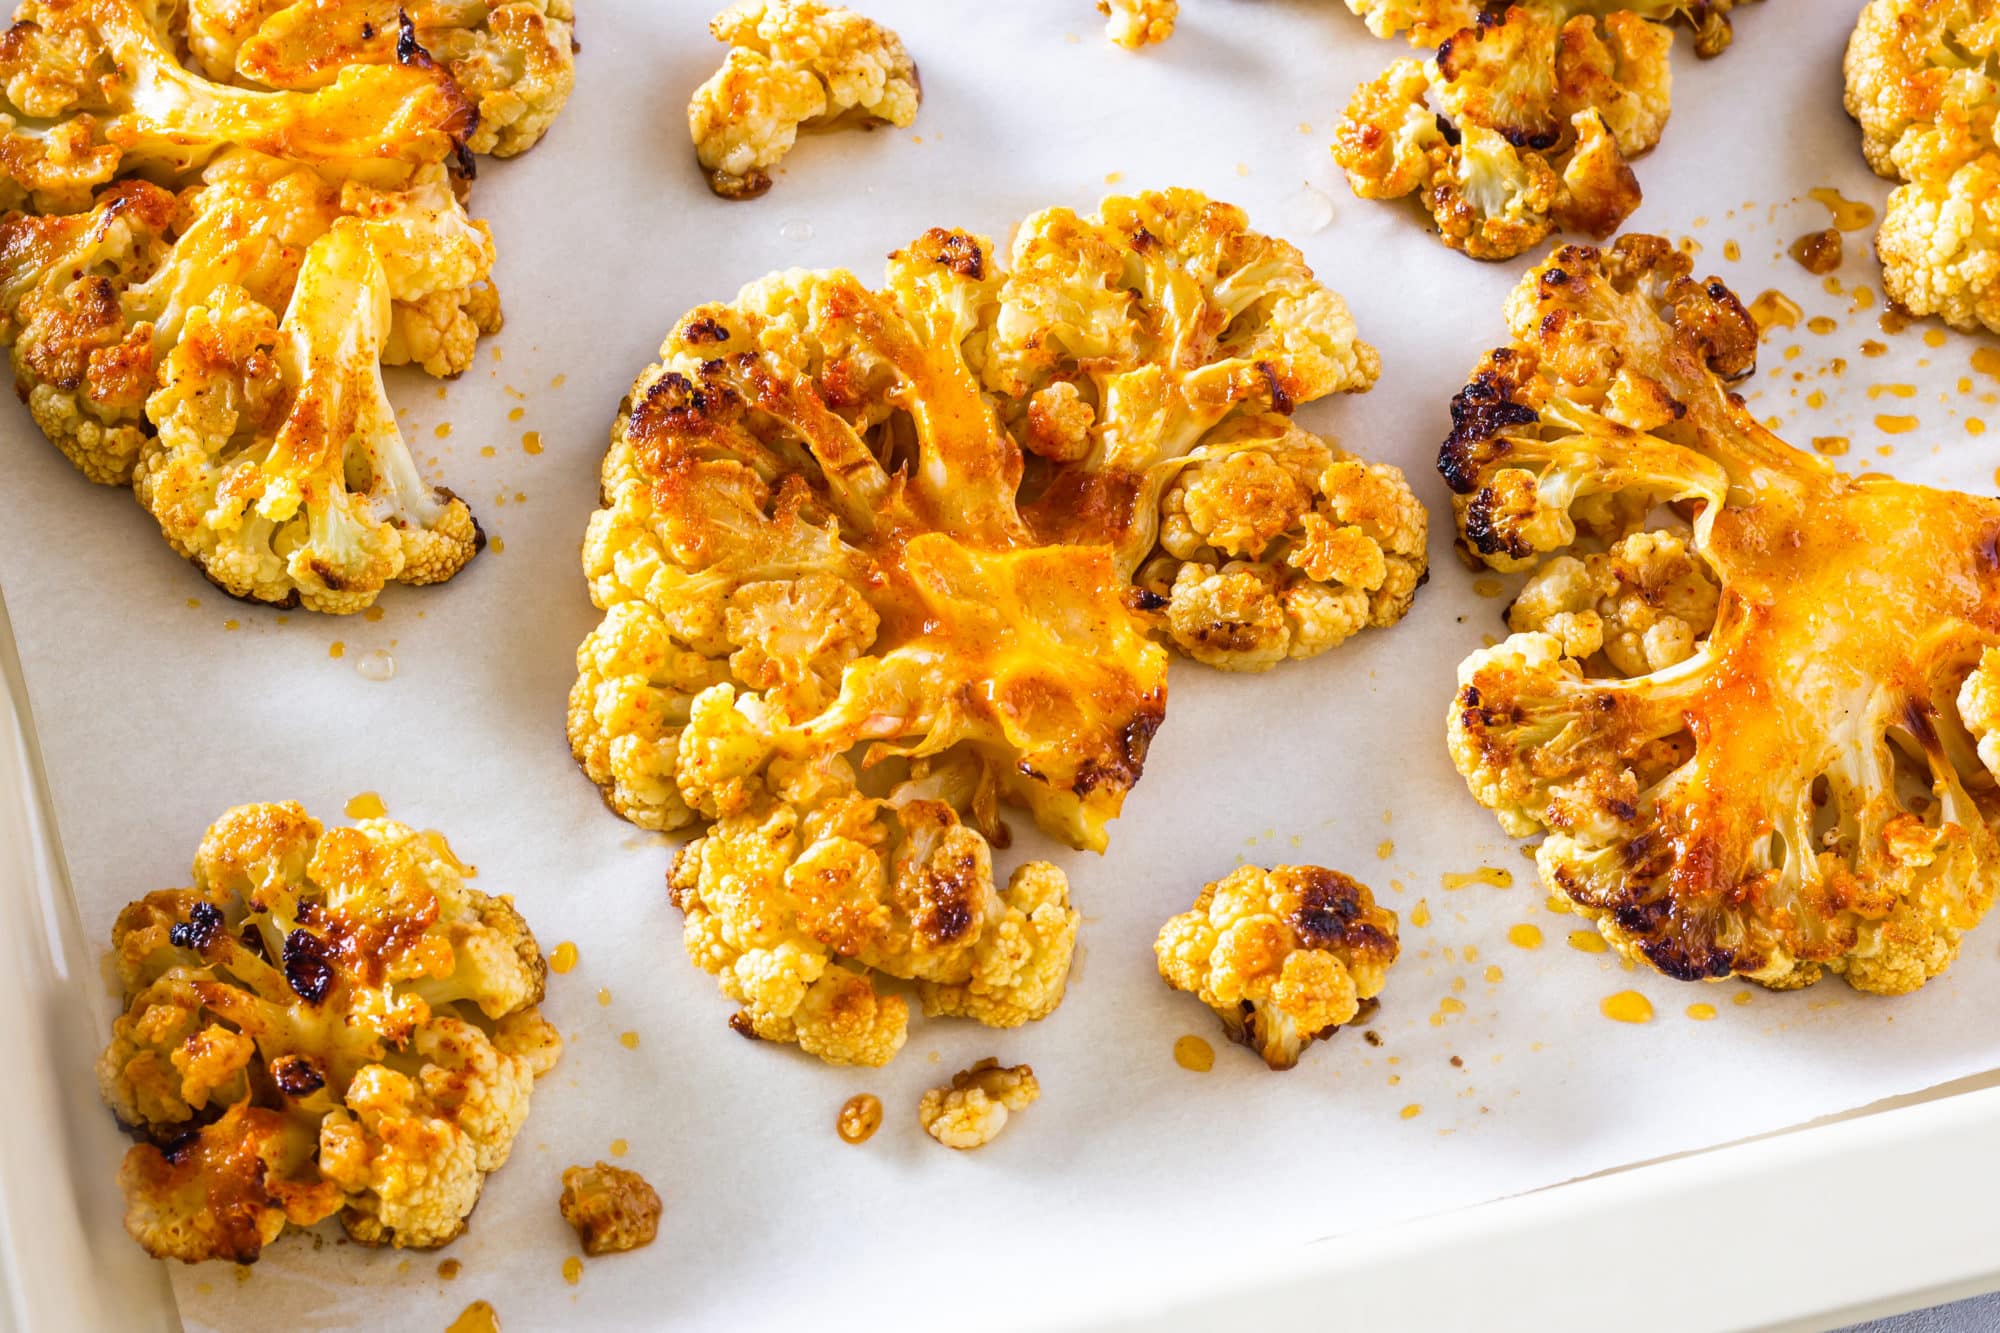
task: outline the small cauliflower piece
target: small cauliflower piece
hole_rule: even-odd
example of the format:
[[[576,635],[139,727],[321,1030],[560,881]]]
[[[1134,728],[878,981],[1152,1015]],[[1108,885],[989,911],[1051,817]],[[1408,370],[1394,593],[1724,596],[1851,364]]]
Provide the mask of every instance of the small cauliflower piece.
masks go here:
[[[1192,993],[1217,1013],[1231,1039],[1256,1051],[1273,1071],[1293,1068],[1305,1047],[1355,1018],[1363,1002],[1378,996],[1399,949],[1397,915],[1376,905],[1368,888],[1341,873],[1315,866],[1243,867],[1204,887],[1191,910],[1167,921],[1154,944],[1161,975],[1174,988]]]
[[[1601,5],[1538,0],[1502,6],[1349,0],[1377,31],[1406,29],[1438,44],[1432,61],[1397,60],[1382,76],[1358,87],[1337,130],[1333,153],[1358,197],[1420,199],[1446,245],[1478,259],[1507,259],[1531,249],[1558,227],[1601,237],[1613,233],[1640,203],[1640,188],[1628,163],[1656,144],[1670,111],[1672,35],[1660,21],[1693,7],[1664,4]]]
[[[663,1205],[658,1194],[641,1174],[599,1160],[593,1167],[571,1166],[562,1171],[563,1190],[559,1202],[560,1214],[576,1231],[586,1254],[593,1256],[628,1251],[651,1244],[656,1237]]]
[[[1002,1068],[996,1058],[988,1057],[953,1075],[950,1085],[928,1089],[921,1098],[918,1114],[923,1130],[943,1145],[956,1150],[973,1150],[992,1142],[1006,1126],[1012,1113],[1020,1111],[1039,1098],[1039,1084],[1030,1066],[1024,1064]]]
[[[1363,19],[1372,33],[1380,38],[1404,34],[1413,46],[1433,48],[1459,31],[1476,25],[1483,15],[1506,6],[1487,0],[1345,0],[1350,11]],[[1562,17],[1578,14],[1628,13],[1661,23],[1678,20],[1688,25],[1694,36],[1697,54],[1705,59],[1719,55],[1732,41],[1731,10],[1748,0],[1527,0],[1538,7]]]
[[[1993,773],[2000,574],[1991,555],[2000,502],[1871,476],[1849,476],[1776,438],[1751,416],[1729,384],[1754,369],[1758,330],[1739,300],[1716,279],[1695,280],[1689,258],[1660,237],[1626,236],[1608,251],[1567,246],[1525,277],[1506,305],[1512,344],[1490,353],[1452,405],[1454,429],[1439,453],[1466,548],[1495,568],[1534,570],[1509,619],[1515,634],[1461,663],[1447,728],[1451,755],[1473,794],[1513,836],[1545,835],[1535,857],[1550,898],[1587,917],[1621,954],[1683,981],[1738,976],[1787,990],[1836,974],[1864,993],[1905,994],[1945,970],[2000,888],[2000,810]],[[1650,526],[1663,509],[1686,517],[1686,527]]]
[[[712,192],[729,199],[755,198],[770,188],[769,170],[790,151],[801,127],[890,124],[902,128],[913,123],[922,96],[915,64],[894,32],[849,9],[808,0],[741,0],[711,20],[711,35],[730,46],[722,67],[694,93],[688,108],[689,131]]]
[[[1128,49],[1138,49],[1167,40],[1173,33],[1178,18],[1179,0],[1098,0],[1097,11],[1107,18],[1106,36],[1115,44]]]
[[[195,860],[193,888],[153,892],[122,910],[113,929],[111,959],[128,1004],[96,1066],[104,1099],[139,1142],[120,1170],[130,1234],[157,1257],[252,1261],[290,1225],[309,1226],[337,1214],[349,1235],[361,1243],[431,1248],[459,1235],[488,1174],[504,1164],[528,1113],[532,1083],[556,1063],[562,1043],[537,1010],[547,972],[539,947],[510,901],[470,889],[438,838],[384,819],[328,830],[290,803],[237,807],[209,828]]]

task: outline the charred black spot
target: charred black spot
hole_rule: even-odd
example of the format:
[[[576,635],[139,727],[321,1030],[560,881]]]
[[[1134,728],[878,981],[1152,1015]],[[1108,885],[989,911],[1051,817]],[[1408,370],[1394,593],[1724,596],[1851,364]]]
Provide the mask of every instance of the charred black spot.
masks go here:
[[[263,934],[254,923],[247,923],[239,933],[238,938],[248,952],[254,956],[267,962],[269,962],[268,951]]]
[[[189,1152],[199,1143],[200,1131],[196,1129],[179,1135],[160,1145],[160,1153],[170,1163],[176,1165],[183,1164]]]
[[[1128,239],[1130,245],[1134,250],[1144,252],[1155,248],[1158,244],[1157,239],[1144,226],[1135,226],[1129,234]]]
[[[1694,981],[1725,977],[1731,974],[1735,959],[1733,951],[1708,943],[1690,941],[1678,935],[1644,940],[1639,947],[1647,958],[1662,973],[1677,980]]]
[[[361,34],[364,41],[372,41],[376,35],[376,30],[372,22],[364,20],[361,26]]]
[[[1570,273],[1559,267],[1549,267],[1540,276],[1539,281],[1543,286],[1560,288],[1568,285],[1571,281]]]
[[[1460,145],[1462,136],[1453,123],[1442,114],[1437,114],[1435,118],[1436,127],[1448,145],[1455,148]]]
[[[398,63],[409,64],[429,55],[417,39],[414,24],[406,11],[399,9],[397,17],[398,21],[398,35],[395,52]]]
[[[985,255],[975,239],[961,232],[938,232],[935,261],[969,281],[982,281],[985,276]]]
[[[1505,554],[1518,560],[1534,554],[1531,545],[1518,534],[1507,531],[1498,521],[1494,511],[1498,497],[1490,487],[1479,492],[1467,508],[1465,522],[1466,541],[1482,555]]]
[[[950,901],[939,904],[924,916],[920,927],[926,936],[941,943],[959,940],[970,930],[973,922],[973,915],[968,905],[959,901]]]
[[[1128,602],[1133,609],[1140,612],[1155,612],[1165,609],[1169,604],[1169,598],[1151,590],[1141,587],[1135,587],[1128,593]]]
[[[1902,724],[1927,754],[1938,754],[1941,750],[1941,745],[1933,720],[1933,711],[1928,704],[1915,698],[1908,698],[1904,702],[1901,712]]]
[[[270,1070],[274,1083],[282,1093],[291,1098],[305,1097],[325,1086],[325,1075],[314,1060],[304,1055],[288,1054],[271,1061]]]
[[[1289,918],[1291,927],[1305,948],[1320,949],[1341,946],[1358,951],[1393,956],[1396,950],[1395,942],[1369,919],[1360,886],[1344,874],[1318,867],[1305,867],[1301,872],[1304,878],[1298,905]]]
[[[688,343],[699,344],[725,342],[730,336],[728,330],[716,320],[708,316],[699,316],[689,321],[682,331],[682,336]]]
[[[286,938],[283,948],[283,969],[287,980],[294,992],[309,1003],[320,1003],[332,989],[335,976],[328,947],[322,939],[303,929],[294,929]]]
[[[1273,408],[1281,414],[1290,416],[1294,409],[1294,400],[1286,390],[1278,373],[1268,361],[1260,361],[1255,364],[1266,382]]]
[[[188,922],[175,924],[169,929],[170,942],[174,947],[192,949],[198,951],[205,950],[223,929],[223,913],[209,902],[197,902],[190,908]]]
[[[1496,440],[1505,430],[1538,422],[1539,418],[1533,409],[1511,400],[1511,384],[1490,369],[1482,369],[1451,401],[1452,430],[1440,449],[1436,467],[1453,491],[1461,495],[1476,491],[1484,465],[1505,450],[1504,442]],[[1492,442],[1494,447],[1482,448]]]

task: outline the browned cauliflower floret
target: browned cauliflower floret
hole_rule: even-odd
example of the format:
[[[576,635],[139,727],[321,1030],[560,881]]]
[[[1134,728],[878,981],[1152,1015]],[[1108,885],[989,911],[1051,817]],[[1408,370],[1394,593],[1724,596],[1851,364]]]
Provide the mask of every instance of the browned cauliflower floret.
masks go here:
[[[1060,872],[1035,862],[996,882],[991,847],[1006,845],[1001,802],[1024,806],[1052,836],[1100,851],[1163,712],[1167,636],[1201,659],[1240,668],[1313,653],[1405,613],[1424,571],[1425,514],[1395,469],[1361,462],[1289,422],[1296,403],[1373,383],[1377,355],[1291,247],[1249,231],[1240,211],[1185,191],[1106,201],[1096,218],[1054,209],[1024,223],[1007,273],[981,237],[935,229],[892,257],[886,288],[870,292],[846,272],[776,274],[686,316],[632,392],[602,469],[604,502],[585,537],[584,564],[604,620],[580,649],[568,720],[574,754],[617,811],[648,828],[708,827],[679,857],[672,881],[690,955],[739,1005],[737,1029],[839,1062],[881,1064],[905,1042],[908,1003],[875,987],[878,976],[912,981],[926,1011],[1007,1027],[1046,1016],[1061,1000],[1079,921]],[[1227,615],[1191,587],[1221,567],[1275,618],[1276,647],[1221,648]],[[906,759],[906,780],[862,790],[856,769]]]
[[[1333,151],[1356,194],[1368,198],[1419,197],[1447,245],[1477,259],[1506,259],[1533,247],[1557,227],[1608,236],[1638,205],[1641,193],[1627,162],[1656,144],[1669,112],[1671,33],[1654,18],[1670,17],[1668,5],[1598,6],[1533,1],[1486,7],[1443,36],[1432,61],[1396,60],[1382,77],[1359,86],[1336,133]],[[1374,5],[1370,20],[1426,32],[1468,7]]]
[[[1399,951],[1397,915],[1376,905],[1368,888],[1340,873],[1315,866],[1243,867],[1204,887],[1191,910],[1167,921],[1154,944],[1162,977],[1174,988],[1192,993],[1218,1014],[1231,1038],[1256,1051],[1274,1071],[1293,1067],[1306,1046],[1352,1020],[1364,1002],[1377,996]]]
[[[562,1172],[563,1189],[559,1202],[560,1214],[576,1231],[586,1253],[593,1256],[628,1251],[651,1244],[655,1240],[662,1209],[661,1197],[639,1173],[599,1161],[592,1167],[572,1166]]]
[[[2000,49],[2000,30],[1984,7],[1959,0],[1873,0],[1862,12],[1846,53],[1846,106],[1862,127],[1864,152],[1878,174],[1903,182],[1890,194],[1875,241],[1886,293],[1897,304],[1915,315],[1937,315],[1959,330],[2000,330],[2000,147],[1996,147],[1995,118],[2000,111],[2000,84],[1992,74]]]
[[[461,1232],[487,1174],[503,1165],[528,1112],[531,1084],[560,1054],[560,1040],[538,1012],[546,969],[535,940],[509,901],[469,889],[442,838],[381,819],[326,831],[295,804],[238,806],[208,830],[194,864],[195,887],[152,893],[123,909],[113,930],[111,958],[128,1003],[97,1066],[103,1097],[140,1142],[120,1171],[131,1235],[159,1258],[252,1260],[290,1224],[308,1226],[336,1214],[357,1241],[421,1247],[441,1245]]]
[[[1024,1064],[1002,1068],[996,1058],[989,1057],[954,1075],[950,1084],[925,1091],[919,1104],[919,1120],[925,1132],[945,1146],[957,1150],[973,1150],[992,1142],[1007,1125],[1011,1113],[1020,1111],[1039,1098],[1039,1084],[1030,1066]]]
[[[1164,41],[1172,35],[1178,16],[1179,0],[1098,0],[1098,12],[1107,18],[1106,35],[1114,43],[1128,49],[1137,49]]]
[[[1506,0],[1345,0],[1349,9],[1365,21],[1378,38],[1404,34],[1413,45],[1432,48],[1456,33],[1507,7]],[[1598,14],[1625,12],[1662,23],[1677,19],[1687,24],[1694,35],[1696,51],[1703,59],[1715,56],[1728,47],[1733,35],[1729,14],[1742,0],[1523,0],[1562,17],[1580,12]]]
[[[1539,567],[1513,611],[1514,636],[1465,660],[1448,724],[1451,753],[1473,792],[1514,835],[1548,834],[1536,857],[1549,892],[1589,918],[1619,950],[1682,980],[1741,975],[1775,987],[1804,986],[1833,971],[1864,992],[1903,993],[1942,971],[1993,900],[2000,857],[2000,791],[1980,751],[1993,733],[1992,653],[2000,641],[2000,572],[1992,559],[2000,502],[1872,477],[1848,477],[1763,430],[1726,383],[1753,369],[1758,330],[1720,281],[1695,282],[1688,258],[1659,237],[1625,237],[1609,252],[1567,247],[1526,277],[1507,304],[1513,344],[1492,353],[1453,404],[1454,430],[1439,455],[1467,547],[1498,568]],[[1664,505],[1692,521],[1690,529],[1651,527]]]
[[[909,126],[914,120],[922,95],[916,67],[896,33],[849,9],[808,0],[740,0],[710,22],[711,34],[731,47],[721,68],[694,93],[688,109],[690,135],[712,191],[726,198],[754,198],[769,189],[771,168],[791,150],[800,128],[844,124]]]

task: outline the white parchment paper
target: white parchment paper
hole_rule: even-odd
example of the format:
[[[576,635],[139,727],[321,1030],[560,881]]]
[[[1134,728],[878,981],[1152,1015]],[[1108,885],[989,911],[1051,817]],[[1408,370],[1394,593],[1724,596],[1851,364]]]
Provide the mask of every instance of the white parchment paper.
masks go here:
[[[603,0],[582,14],[579,89],[541,148],[483,172],[472,205],[496,227],[508,325],[446,391],[413,374],[393,385],[419,458],[471,502],[496,542],[450,586],[389,594],[378,621],[286,615],[225,600],[169,551],[129,496],[87,485],[14,409],[0,415],[12,459],[0,487],[0,560],[86,924],[101,937],[122,901],[179,882],[205,823],[234,802],[295,797],[332,822],[355,793],[378,791],[396,818],[445,830],[487,890],[513,892],[546,947],[573,940],[580,956],[546,1004],[571,1044],[462,1239],[440,1256],[291,1238],[243,1276],[220,1264],[175,1271],[190,1329],[441,1328],[471,1299],[491,1300],[507,1329],[902,1325],[1020,1328],[1131,1300],[1134,1290],[1223,1279],[1233,1259],[1798,1123],[2000,1064],[2000,925],[1972,935],[1954,970],[1913,998],[1868,1000],[1833,982],[1797,995],[1676,984],[1565,946],[1575,921],[1546,911],[1530,865],[1466,794],[1441,741],[1455,663],[1500,628],[1501,607],[1450,554],[1446,493],[1430,468],[1452,391],[1501,330],[1500,303],[1526,262],[1485,267],[1443,250],[1402,207],[1353,200],[1325,151],[1351,87],[1396,55],[1332,0],[1187,0],[1173,41],[1137,56],[1106,45],[1088,0],[871,0],[921,61],[927,100],[913,129],[807,137],[760,201],[725,204],[702,186],[683,126],[686,95],[718,62],[703,2]],[[1263,677],[1231,678],[1176,660],[1169,718],[1104,858],[1059,851],[1088,922],[1068,1001],[1049,1021],[1010,1033],[921,1021],[889,1069],[841,1070],[729,1033],[729,1004],[685,960],[662,882],[671,847],[610,815],[568,757],[562,725],[575,645],[595,621],[576,560],[616,402],[678,314],[776,267],[848,265],[873,281],[887,252],[934,224],[996,235],[1036,207],[1173,183],[1203,188],[1299,244],[1384,354],[1376,392],[1305,409],[1305,423],[1406,469],[1433,511],[1433,578],[1404,624]],[[1680,42],[1672,125],[1640,170],[1647,200],[1633,225],[1694,239],[1703,264],[1748,298],[1777,286],[1836,331],[1776,330],[1748,390],[1788,437],[1850,436],[1853,464],[1991,493],[2000,437],[1967,434],[2000,387],[1969,364],[1979,339],[1883,333],[1847,292],[1879,287],[1865,232],[1851,235],[1837,296],[1782,255],[1787,242],[1828,222],[1810,187],[1881,203],[1840,103],[1839,55],[1856,5],[1789,3],[1742,12],[1734,51],[1705,66]],[[1208,1012],[1158,982],[1149,945],[1160,921],[1241,860],[1322,862],[1362,876],[1403,916],[1404,957],[1371,1024],[1382,1046],[1345,1032],[1281,1076],[1224,1042]],[[561,1276],[576,1243],[554,1208],[561,1167],[606,1156],[617,1138],[667,1202],[658,1244]],[[986,1054],[1033,1062],[1045,1094],[994,1146],[974,1155],[943,1152],[915,1124],[919,1090]],[[864,1148],[834,1137],[835,1109],[860,1089],[882,1096],[888,1123]],[[1652,998],[1654,1023],[1610,1023],[1599,1001],[1630,986]],[[1217,1043],[1213,1073],[1178,1069],[1170,1048],[1190,1031]],[[1442,877],[1488,865],[1511,869],[1516,886],[1444,889]],[[1891,438],[1872,425],[1877,412],[1918,416],[1920,429]],[[386,683],[356,671],[378,649],[396,664]],[[1519,922],[1542,929],[1539,951],[1508,943]],[[1025,828],[1015,855],[1051,851]]]

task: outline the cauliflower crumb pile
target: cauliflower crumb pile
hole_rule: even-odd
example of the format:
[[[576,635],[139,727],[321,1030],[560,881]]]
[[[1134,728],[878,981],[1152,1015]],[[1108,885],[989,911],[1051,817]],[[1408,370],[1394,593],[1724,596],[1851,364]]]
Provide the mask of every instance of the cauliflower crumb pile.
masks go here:
[[[1173,988],[1192,993],[1218,1014],[1230,1038],[1256,1051],[1273,1071],[1294,1068],[1304,1048],[1355,1018],[1363,1003],[1379,995],[1399,951],[1397,915],[1375,903],[1369,888],[1341,873],[1316,866],[1243,867],[1204,887],[1191,910],[1167,920],[1154,945],[1161,975]]]
[[[563,1190],[558,1204],[562,1216],[576,1231],[586,1254],[593,1256],[628,1251],[651,1244],[656,1239],[662,1205],[659,1195],[641,1174],[599,1160],[593,1167],[571,1166],[562,1173]]]
[[[973,1150],[992,1142],[1008,1124],[1010,1113],[1020,1111],[1039,1098],[1039,1084],[1030,1066],[1023,1064],[1004,1068],[991,1056],[953,1075],[950,1085],[928,1089],[919,1103],[919,1119],[924,1131],[944,1146],[957,1150]]]
[[[1439,456],[1465,546],[1495,569],[1533,571],[1508,616],[1512,636],[1465,659],[1449,717],[1449,748],[1474,794],[1514,836],[1546,835],[1535,857],[1552,899],[1589,918],[1621,954],[1685,981],[1739,975],[1777,989],[1806,986],[1833,972],[1866,993],[1908,993],[1944,970],[1992,902],[2000,869],[2000,501],[1839,471],[1761,428],[1729,385],[1754,370],[1759,331],[1738,298],[1717,280],[1695,281],[1689,258],[1660,237],[1626,236],[1608,251],[1567,246],[1526,276],[1506,304],[1512,344],[1490,354],[1452,404],[1454,427]]]
[[[0,48],[0,331],[33,420],[91,481],[131,486],[173,547],[231,595],[336,614],[364,610],[387,584],[448,580],[484,542],[466,505],[421,478],[382,388],[381,365],[411,363],[442,377],[468,368],[477,338],[500,327],[490,233],[461,203],[475,153],[517,154],[539,138],[566,99],[574,76],[569,0],[399,7],[387,0],[197,0],[166,7],[139,0],[23,0]]]
[[[925,1011],[1007,1028],[1045,1016],[1061,1001],[1078,925],[1065,876],[1045,861],[995,876],[1002,800],[1026,808],[1048,834],[1100,851],[1164,713],[1167,654],[1158,639],[1224,669],[1262,670],[1402,616],[1424,574],[1426,515],[1395,468],[1365,463],[1291,423],[1296,404],[1373,384],[1378,359],[1293,247],[1250,231],[1239,209],[1176,191],[1105,201],[1096,218],[1054,208],[1023,223],[1006,272],[983,237],[935,228],[893,256],[881,291],[842,271],[776,273],[683,318],[635,386],[615,427],[583,559],[602,622],[581,647],[567,721],[575,757],[617,811],[646,829],[706,828],[677,858],[670,880],[690,955],[739,1006],[735,1029],[840,1063],[883,1064],[904,1044],[909,1004],[877,978],[910,981]]]
[[[295,803],[237,806],[208,829],[195,859],[193,888],[153,892],[125,907],[114,925],[111,955],[127,1006],[96,1068],[103,1098],[137,1139],[119,1171],[129,1233],[156,1258],[251,1262],[290,1225],[309,1226],[335,1215],[357,1242],[429,1249],[461,1233],[488,1174],[502,1167],[527,1116],[533,1082],[556,1064],[562,1042],[538,1012],[547,969],[534,937],[509,900],[470,889],[442,839],[381,818],[327,831]]]
[[[917,67],[896,33],[849,9],[808,0],[740,0],[711,20],[710,33],[730,48],[720,69],[695,91],[688,108],[689,132],[713,193],[730,199],[759,197],[770,188],[769,169],[790,152],[800,129],[852,124],[910,126],[922,99]]]
[[[1845,106],[1862,128],[1864,155],[1878,175],[1901,182],[1889,196],[1875,242],[1887,296],[1914,316],[1936,315],[1959,331],[2000,330],[2000,146],[1996,146],[1995,117],[2000,98],[1995,66],[2000,55],[2000,30],[1990,6],[1959,0],[1871,0],[1860,16],[1845,55]]]
[[[1166,41],[1173,33],[1178,18],[1179,0],[1098,0],[1097,7],[1099,13],[1107,18],[1106,35],[1114,43],[1127,49],[1136,49]]]
[[[1640,204],[1640,186],[1628,163],[1657,144],[1670,110],[1672,35],[1665,22],[1679,15],[1694,24],[1701,54],[1714,54],[1729,42],[1728,1],[1649,0],[1608,6],[1581,0],[1526,0],[1505,6],[1460,0],[1348,0],[1378,36],[1407,31],[1413,41],[1437,47],[1432,60],[1400,59],[1355,92],[1337,129],[1333,152],[1356,195],[1377,200],[1418,196],[1446,246],[1481,260],[1505,260],[1528,250],[1559,228],[1604,238]]]

